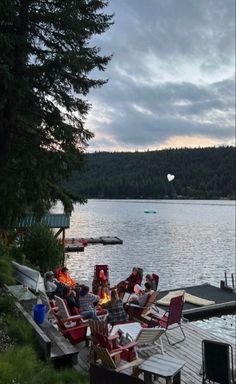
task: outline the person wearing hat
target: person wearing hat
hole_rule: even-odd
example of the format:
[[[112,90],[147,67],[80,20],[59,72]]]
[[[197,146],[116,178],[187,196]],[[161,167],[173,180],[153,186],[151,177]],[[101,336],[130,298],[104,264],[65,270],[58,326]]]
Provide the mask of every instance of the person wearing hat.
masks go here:
[[[46,291],[47,293],[51,293],[56,291],[57,287],[56,281],[57,281],[54,275],[53,271],[48,271],[50,272],[46,272]]]

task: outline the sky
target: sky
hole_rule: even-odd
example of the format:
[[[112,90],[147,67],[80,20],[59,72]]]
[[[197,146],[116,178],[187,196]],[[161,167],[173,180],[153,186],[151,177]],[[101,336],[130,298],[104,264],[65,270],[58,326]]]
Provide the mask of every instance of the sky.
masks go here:
[[[91,42],[101,48],[101,54],[114,54],[104,73],[100,73],[100,77],[110,79],[103,87],[91,91],[87,98],[92,106],[84,126],[95,133],[95,138],[89,141],[88,152],[101,151],[135,151],[158,150],[168,148],[219,146],[220,145],[235,145],[235,0],[110,0],[105,13],[114,13],[114,25],[103,34],[94,38]]]

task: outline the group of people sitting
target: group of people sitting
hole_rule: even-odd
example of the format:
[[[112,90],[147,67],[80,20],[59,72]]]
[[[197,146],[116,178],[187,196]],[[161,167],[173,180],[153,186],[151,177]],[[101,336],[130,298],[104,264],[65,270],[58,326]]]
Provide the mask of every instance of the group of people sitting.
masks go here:
[[[98,320],[98,317],[96,313],[95,306],[99,302],[100,298],[99,296],[89,292],[89,287],[85,285],[79,285],[70,275],[67,268],[63,266],[60,270],[57,277],[55,276],[54,272],[50,271],[45,274],[46,280],[45,285],[47,294],[50,299],[53,299],[55,295],[61,297],[66,303],[70,313],[73,315],[78,314],[85,318],[90,318]]]
[[[145,305],[148,297],[156,288],[155,280],[152,275],[146,275],[144,287],[141,287],[142,277],[142,270],[138,268],[134,267],[131,274],[125,281],[121,281],[117,286],[110,288],[108,277],[108,273],[106,274],[103,269],[99,270],[93,281],[93,293],[89,292],[89,286],[77,284],[75,280],[71,278],[66,267],[62,267],[56,279],[55,274],[51,271],[46,273],[46,290],[50,299],[55,295],[59,296],[65,300],[71,314],[79,314],[83,317],[98,320],[98,309],[106,309],[108,313],[108,322],[112,325],[119,323],[126,322],[130,316],[130,314],[122,299],[125,293],[129,293],[127,302],[135,304],[141,307]],[[105,294],[107,295],[108,301],[101,304],[101,299],[103,299]]]

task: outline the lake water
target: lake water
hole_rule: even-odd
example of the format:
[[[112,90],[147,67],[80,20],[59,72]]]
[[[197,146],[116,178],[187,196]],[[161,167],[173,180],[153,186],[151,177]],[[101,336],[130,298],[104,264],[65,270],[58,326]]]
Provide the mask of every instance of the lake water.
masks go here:
[[[93,265],[98,264],[108,264],[110,269],[110,281],[112,285],[126,278],[131,272],[133,266],[139,266],[144,269],[144,273],[157,272],[160,277],[159,287],[161,290],[201,284],[207,282],[218,287],[226,269],[230,273],[235,272],[235,201],[163,200],[89,200],[86,205],[76,205],[71,217],[70,228],[66,232],[66,237],[87,237],[116,236],[123,240],[123,245],[90,245],[81,253],[70,253],[66,263],[73,276],[81,280],[91,282],[93,275]],[[231,323],[235,326],[235,318],[231,316],[226,316],[223,325],[224,330],[226,322],[230,334]],[[61,212],[62,208],[58,205],[54,211]],[[208,323],[204,322],[203,327],[208,327]],[[218,323],[217,329],[221,328]],[[219,322],[219,318],[214,321]]]

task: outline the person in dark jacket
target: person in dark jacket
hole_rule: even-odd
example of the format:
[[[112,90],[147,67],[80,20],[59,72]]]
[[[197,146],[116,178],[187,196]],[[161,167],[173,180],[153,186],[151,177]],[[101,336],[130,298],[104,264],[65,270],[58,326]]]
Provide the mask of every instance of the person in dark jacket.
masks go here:
[[[134,287],[136,284],[140,285],[142,280],[141,276],[140,275],[139,271],[137,267],[134,267],[130,276],[125,280],[126,285],[126,291],[131,293],[134,292]]]

